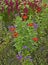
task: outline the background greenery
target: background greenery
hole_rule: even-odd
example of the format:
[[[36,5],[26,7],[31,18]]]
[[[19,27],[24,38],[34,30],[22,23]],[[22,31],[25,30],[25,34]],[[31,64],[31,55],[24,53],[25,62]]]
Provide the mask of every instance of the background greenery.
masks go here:
[[[48,65],[48,8],[47,8],[43,10],[47,12],[46,13],[42,12],[42,13],[38,15],[37,13],[36,16],[36,20],[35,18],[36,22],[37,24],[38,22],[39,28],[37,31],[37,32],[34,32],[34,30],[35,29],[26,27],[25,28],[26,24],[26,22],[22,22],[20,17],[18,16],[17,15],[16,20],[13,20],[13,23],[15,23],[15,26],[18,25],[17,30],[22,36],[22,38],[20,35],[19,38],[16,39],[15,37],[15,39],[11,38],[10,32],[6,29],[5,24],[7,27],[8,23],[6,24],[3,22],[1,14],[0,15],[0,65]],[[35,36],[37,35],[35,33],[39,33],[38,34],[38,36],[40,39],[38,43],[38,44],[32,41],[28,41],[29,39],[30,38],[26,36],[25,38],[25,36],[23,37],[23,35],[28,35],[28,34],[29,31],[29,34],[32,30],[33,33],[30,34],[29,35],[30,36],[32,36],[31,34],[33,34],[33,36]],[[22,50],[23,43],[28,46],[29,46],[29,48],[32,48],[31,49],[28,53],[27,49],[23,49],[22,53],[23,57],[21,61],[16,58],[16,56],[18,53],[19,52]],[[31,63],[28,58],[27,60],[23,59],[28,55],[30,55],[32,59]],[[45,2],[48,3],[48,0],[43,0],[44,4]],[[30,16],[29,15],[29,19],[26,21],[28,22],[32,21],[30,20]],[[31,47],[31,44],[30,45],[30,46],[28,45],[30,44],[28,43],[32,43],[33,46]],[[22,45],[21,42],[24,38],[25,42],[22,42]],[[21,25],[25,27],[23,28],[25,29],[22,29]],[[28,14],[30,15],[32,14]],[[34,14],[32,16],[35,14],[31,13]],[[25,32],[22,32],[23,31]]]

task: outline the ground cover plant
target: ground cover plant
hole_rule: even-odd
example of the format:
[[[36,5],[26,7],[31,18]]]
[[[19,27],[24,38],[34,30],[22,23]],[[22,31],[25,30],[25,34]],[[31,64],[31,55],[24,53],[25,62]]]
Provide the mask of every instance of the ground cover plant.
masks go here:
[[[28,0],[0,0],[0,65],[48,65],[48,4],[41,0],[30,0],[32,1]],[[45,2],[48,2],[48,1],[45,0]]]

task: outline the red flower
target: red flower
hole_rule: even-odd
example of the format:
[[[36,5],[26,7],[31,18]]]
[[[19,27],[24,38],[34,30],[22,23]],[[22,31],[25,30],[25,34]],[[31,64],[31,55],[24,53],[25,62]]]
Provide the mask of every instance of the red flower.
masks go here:
[[[47,4],[42,5],[45,7],[47,7]]]
[[[25,20],[29,17],[27,15],[23,15],[22,18],[24,20]]]
[[[14,32],[12,35],[12,37],[16,38],[17,36],[18,38],[18,32]]]
[[[37,13],[41,12],[41,7],[37,7],[37,10],[36,8]]]
[[[34,23],[28,23],[30,24],[26,24],[29,26],[34,26]]]
[[[38,38],[36,37],[32,39],[34,40],[32,41],[38,42]]]
[[[9,26],[8,29],[9,27],[9,31],[14,32],[15,30],[15,26]]]

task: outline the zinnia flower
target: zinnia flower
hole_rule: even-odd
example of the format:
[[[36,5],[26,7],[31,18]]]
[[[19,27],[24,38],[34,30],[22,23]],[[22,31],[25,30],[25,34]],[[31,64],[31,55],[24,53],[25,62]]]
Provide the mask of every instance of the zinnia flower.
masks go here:
[[[29,26],[34,26],[34,23],[28,23],[30,24],[26,24]]]
[[[32,41],[38,42],[38,38],[36,37],[32,38],[34,40]]]
[[[37,7],[37,10],[36,8],[37,13],[41,12],[41,7]]]
[[[29,17],[27,15],[23,15],[22,18],[24,20],[25,20]]]
[[[18,38],[18,32],[14,32],[12,35],[12,37],[16,38],[17,36]]]
[[[47,7],[47,4],[43,4],[44,7]]]
[[[9,26],[8,29],[9,27],[9,31],[14,32],[16,28],[14,27],[16,26]]]

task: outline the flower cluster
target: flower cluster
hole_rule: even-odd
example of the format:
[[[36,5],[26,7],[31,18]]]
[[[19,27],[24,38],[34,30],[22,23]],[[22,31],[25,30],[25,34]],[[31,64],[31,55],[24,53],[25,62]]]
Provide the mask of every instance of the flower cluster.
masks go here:
[[[7,0],[4,0],[3,2],[3,6],[1,0],[0,1],[0,6],[1,4],[0,12],[2,13],[0,13],[3,19],[4,23],[5,25],[6,23],[6,27],[8,32],[11,36],[11,39],[14,39],[12,41],[14,42],[13,45],[15,47],[15,51],[17,48],[18,52],[18,55],[17,53],[16,57],[19,61],[24,60],[25,61],[29,59],[29,62],[30,60],[32,63],[33,59],[32,55],[33,57],[32,52],[34,52],[37,48],[38,50],[38,46],[42,43],[40,42],[44,41],[44,38],[41,36],[45,36],[43,35],[44,31],[44,28],[46,28],[45,24],[48,24],[46,22],[48,19],[45,18],[47,18],[47,14],[43,13],[47,11],[46,10],[47,10],[48,13],[47,4],[43,4],[42,8],[40,5],[40,4],[42,0],[35,0],[32,2],[28,0],[24,0],[20,1],[21,0],[14,0],[16,1],[10,0],[11,1]],[[45,48],[41,49],[43,48],[40,49],[42,50]],[[47,9],[45,10],[44,11],[45,8]],[[44,21],[43,19],[44,17]]]
[[[18,37],[18,32],[14,31],[16,30],[16,27],[14,26],[9,26],[8,28],[11,33],[12,31],[12,37],[14,38]]]
[[[29,5],[29,7],[31,7],[34,11],[36,8],[37,12],[40,12],[41,11],[41,7],[36,4],[36,2],[33,3],[29,1],[23,1],[25,2],[21,1],[21,2],[17,0],[16,0],[13,2],[12,0],[8,1],[10,0],[6,0],[4,1],[5,5],[6,6],[2,5],[1,11],[3,11],[7,10],[8,16],[12,11],[12,13],[17,11],[18,12],[20,13],[21,11],[20,6],[22,6],[23,4],[24,7],[22,12],[28,14],[28,10],[29,10],[27,6],[25,5]],[[7,6],[7,8],[4,7]],[[1,1],[1,3],[2,3],[2,2]]]

